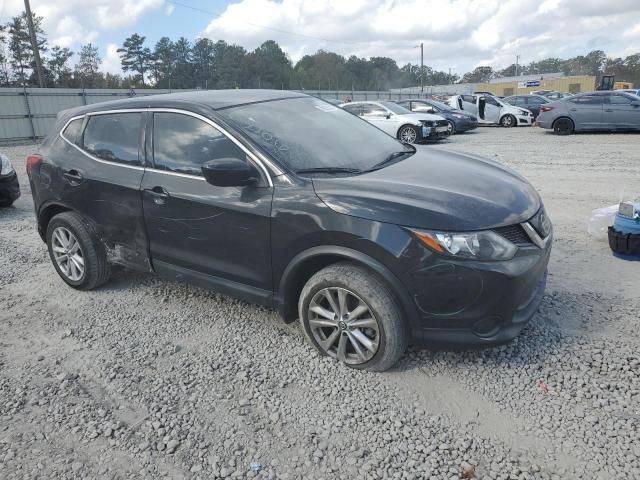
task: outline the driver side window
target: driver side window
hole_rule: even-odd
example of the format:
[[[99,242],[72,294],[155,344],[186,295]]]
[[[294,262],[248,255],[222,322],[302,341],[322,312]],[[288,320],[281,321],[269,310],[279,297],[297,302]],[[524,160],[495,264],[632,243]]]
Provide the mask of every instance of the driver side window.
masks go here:
[[[387,111],[378,105],[372,104],[366,103],[368,104],[363,104],[362,115],[370,117],[383,117],[387,115]]]
[[[198,176],[202,176],[201,166],[211,160],[222,158],[235,158],[246,161],[246,154],[231,140],[211,125],[197,118],[182,114],[174,113],[154,113],[153,128],[153,162],[155,169]]]
[[[496,100],[492,97],[488,96],[486,96],[484,97],[487,105],[491,105],[499,107],[500,106]]]

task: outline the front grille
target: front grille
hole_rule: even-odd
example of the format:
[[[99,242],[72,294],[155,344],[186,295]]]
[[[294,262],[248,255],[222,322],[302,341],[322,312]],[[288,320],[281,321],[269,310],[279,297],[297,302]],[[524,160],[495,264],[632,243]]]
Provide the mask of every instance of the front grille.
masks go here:
[[[500,227],[493,229],[494,232],[502,236],[513,243],[517,245],[531,245],[532,241],[521,225],[515,225]]]
[[[427,120],[420,120],[420,121],[424,126],[431,127],[435,126],[433,121]]]
[[[448,124],[447,120],[437,120],[436,122],[437,126],[448,126]]]

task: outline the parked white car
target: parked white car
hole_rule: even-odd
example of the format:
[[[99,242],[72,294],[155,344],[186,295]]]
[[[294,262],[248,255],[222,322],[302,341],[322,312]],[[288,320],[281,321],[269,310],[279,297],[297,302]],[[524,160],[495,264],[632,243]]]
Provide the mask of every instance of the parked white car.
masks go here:
[[[355,101],[340,105],[343,109],[357,115],[391,135],[406,143],[416,143],[426,141],[431,142],[446,138],[449,134],[448,123],[442,116],[426,113],[415,113],[391,101]]]
[[[449,98],[447,103],[452,107],[477,116],[479,124],[497,124],[504,127],[529,126],[533,124],[533,117],[530,111],[514,106],[505,103],[500,99],[494,96],[485,94],[475,94],[471,95],[455,95]]]

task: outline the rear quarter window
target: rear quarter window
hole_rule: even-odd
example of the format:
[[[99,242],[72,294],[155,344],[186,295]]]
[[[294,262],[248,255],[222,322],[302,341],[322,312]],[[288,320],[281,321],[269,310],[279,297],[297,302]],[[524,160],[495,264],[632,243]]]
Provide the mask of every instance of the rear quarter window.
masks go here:
[[[69,122],[62,132],[62,136],[70,142],[76,145],[79,145],[82,132],[83,118],[79,118]]]

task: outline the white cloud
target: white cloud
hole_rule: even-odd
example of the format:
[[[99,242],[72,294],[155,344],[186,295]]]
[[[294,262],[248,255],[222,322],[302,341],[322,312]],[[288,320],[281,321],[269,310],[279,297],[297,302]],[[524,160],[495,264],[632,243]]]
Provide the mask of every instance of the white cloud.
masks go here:
[[[172,4],[167,4],[165,8],[165,14],[168,16],[172,15],[175,9],[175,6]]]
[[[111,43],[107,45],[106,54],[102,60],[101,70],[107,72],[115,74],[122,74],[120,57],[117,50],[120,47],[116,44]]]
[[[240,0],[227,6],[223,13],[211,20],[201,35],[216,40],[221,39],[253,49],[269,38],[276,40],[294,61],[321,48],[347,55],[392,57],[401,65],[408,62],[418,63],[420,52],[413,47],[421,42],[425,43],[425,64],[445,71],[451,66],[459,74],[485,62],[500,69],[514,62],[516,53],[521,55],[521,62],[527,63],[550,56],[565,57],[584,54],[593,49],[604,49],[609,55],[620,55],[630,51],[640,51],[640,26],[636,25],[640,7],[638,0],[619,0],[613,3],[596,0],[544,0],[538,7],[530,2],[489,0],[481,2],[470,0],[354,0],[349,2],[334,0]],[[607,36],[606,32],[624,32],[624,42],[614,33]]]

